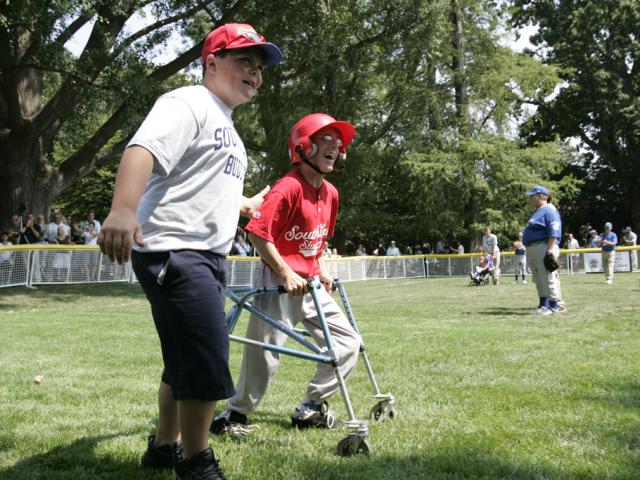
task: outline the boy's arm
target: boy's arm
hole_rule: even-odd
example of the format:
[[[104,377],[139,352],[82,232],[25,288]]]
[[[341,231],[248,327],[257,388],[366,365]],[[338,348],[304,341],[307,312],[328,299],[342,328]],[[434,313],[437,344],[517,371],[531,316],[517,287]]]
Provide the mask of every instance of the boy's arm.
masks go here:
[[[102,252],[112,260],[121,263],[128,261],[134,240],[139,246],[143,245],[142,232],[136,218],[136,211],[145,187],[153,169],[154,159],[152,154],[145,148],[138,146],[133,146],[125,149],[118,170],[111,210],[100,231],[98,242]]]
[[[240,209],[240,214],[244,217],[248,218],[252,218],[254,214],[262,204],[266,195],[270,191],[270,186],[266,186],[262,191],[252,197],[247,197],[243,196],[241,200]]]
[[[318,262],[320,269],[319,279],[322,284],[327,292],[331,293],[333,288],[333,277],[329,273],[324,262],[324,258],[320,257],[318,260]]]
[[[308,284],[307,280],[301,277],[291,269],[278,252],[274,244],[250,232],[249,233],[249,239],[256,249],[262,260],[266,262],[269,267],[282,279],[284,287],[289,294],[294,295],[301,295],[308,292]]]

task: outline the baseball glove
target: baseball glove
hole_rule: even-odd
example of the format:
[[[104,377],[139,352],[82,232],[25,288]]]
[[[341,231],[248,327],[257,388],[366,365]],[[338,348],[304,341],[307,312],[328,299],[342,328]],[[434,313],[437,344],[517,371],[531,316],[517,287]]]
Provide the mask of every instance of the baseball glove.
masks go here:
[[[556,271],[560,266],[558,261],[555,256],[551,253],[547,252],[544,257],[543,262],[545,267],[547,271],[552,272]]]

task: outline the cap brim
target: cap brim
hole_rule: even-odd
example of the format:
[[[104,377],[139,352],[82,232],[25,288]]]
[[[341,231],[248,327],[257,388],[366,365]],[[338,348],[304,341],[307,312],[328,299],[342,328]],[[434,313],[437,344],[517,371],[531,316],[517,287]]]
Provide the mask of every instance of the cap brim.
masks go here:
[[[355,136],[355,129],[349,122],[341,121],[336,121],[323,126],[323,128],[330,127],[337,128],[340,132],[341,137],[343,144],[343,148],[348,146],[353,140]]]
[[[225,47],[225,50],[232,50],[256,47],[261,49],[264,54],[264,65],[268,67],[280,63],[283,59],[283,53],[275,44],[267,42],[262,43],[246,44],[235,46],[231,46]]]

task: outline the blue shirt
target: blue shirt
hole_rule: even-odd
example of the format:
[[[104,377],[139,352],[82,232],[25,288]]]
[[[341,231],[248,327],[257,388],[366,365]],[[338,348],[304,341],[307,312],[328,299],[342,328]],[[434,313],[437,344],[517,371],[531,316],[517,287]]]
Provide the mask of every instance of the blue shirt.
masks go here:
[[[535,210],[528,222],[523,232],[523,242],[525,246],[529,246],[535,243],[546,243],[549,237],[555,237],[556,244],[559,244],[561,236],[561,216],[553,204],[548,204]]]
[[[617,236],[614,232],[610,232],[608,233],[603,233],[599,235],[601,241],[605,240],[609,241],[614,242],[614,245],[606,245],[602,244],[602,250],[607,252],[615,250],[615,246],[618,242]]]

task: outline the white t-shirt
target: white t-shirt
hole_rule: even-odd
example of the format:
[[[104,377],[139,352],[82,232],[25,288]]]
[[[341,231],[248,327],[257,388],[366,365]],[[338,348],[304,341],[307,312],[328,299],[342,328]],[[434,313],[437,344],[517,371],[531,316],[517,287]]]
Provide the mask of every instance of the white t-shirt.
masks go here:
[[[493,254],[494,250],[496,251],[500,251],[498,245],[497,236],[492,233],[487,235],[484,235],[482,241],[483,245],[483,249],[489,254]]]
[[[97,243],[98,236],[97,232],[94,231],[93,236],[90,232],[85,232],[81,235],[83,235],[84,243],[86,245],[96,245]]]
[[[235,236],[248,158],[244,146],[234,127],[231,116],[232,110],[203,85],[179,88],[160,97],[128,145],[138,145],[150,151],[154,157],[154,171],[146,187],[137,211],[137,218],[143,232],[144,246],[133,246],[136,250],[144,252],[183,249],[206,250],[225,255],[230,251]]]
[[[82,232],[87,232],[88,230],[89,221],[87,220],[83,220],[85,221],[80,222],[80,228]],[[95,233],[97,234],[100,232],[101,228],[101,223],[97,220],[94,219],[93,221],[95,229]]]
[[[0,262],[6,262],[10,260],[13,252],[11,251],[2,251],[4,252],[0,252]],[[13,245],[12,242],[7,242],[7,245],[0,243],[0,247],[9,247]]]
[[[43,237],[48,240],[53,240],[56,238],[58,229],[61,225],[64,228],[65,236],[70,236],[70,226],[63,223],[57,224],[55,222],[51,222],[46,226]]]

